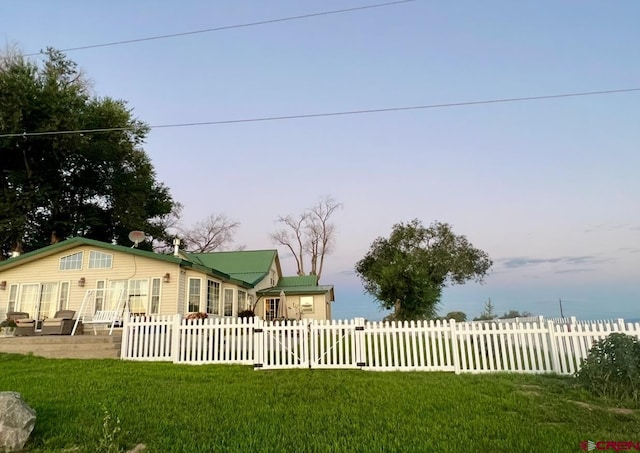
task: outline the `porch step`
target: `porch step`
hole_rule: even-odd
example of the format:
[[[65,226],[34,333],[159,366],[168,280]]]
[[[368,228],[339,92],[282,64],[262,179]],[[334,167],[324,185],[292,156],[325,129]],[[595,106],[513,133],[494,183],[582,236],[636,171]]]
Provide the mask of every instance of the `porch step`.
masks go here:
[[[50,358],[73,358],[84,359],[119,358],[122,339],[120,335],[95,335],[66,336],[47,335],[43,336],[19,337],[0,337],[0,353],[32,354],[38,356]]]

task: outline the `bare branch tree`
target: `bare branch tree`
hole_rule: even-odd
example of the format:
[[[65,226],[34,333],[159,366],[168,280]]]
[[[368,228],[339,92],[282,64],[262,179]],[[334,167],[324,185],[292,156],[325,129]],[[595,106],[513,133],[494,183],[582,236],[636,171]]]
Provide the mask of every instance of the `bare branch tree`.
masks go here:
[[[308,209],[296,218],[291,216],[279,217],[277,221],[285,225],[284,228],[270,235],[271,239],[277,244],[287,247],[293,255],[296,261],[298,275],[305,275],[304,266],[304,260],[307,255],[310,260],[310,270],[309,275],[317,275],[319,280],[322,274],[325,255],[330,254],[334,243],[335,227],[329,220],[336,210],[343,206],[331,197],[325,197],[316,203],[312,208]]]
[[[190,228],[181,230],[181,234],[185,249],[190,252],[202,253],[217,250],[221,250],[230,248],[234,241],[234,235],[241,223],[231,220],[223,214],[211,214],[209,217],[195,224]]]
[[[330,218],[337,209],[343,206],[331,197],[325,197],[316,203],[308,212],[309,219],[307,227],[312,266],[312,270],[311,274],[317,275],[319,281],[322,274],[325,255],[330,254],[333,250],[335,231],[335,225],[329,222]],[[319,265],[317,264],[319,258]]]
[[[164,232],[164,237],[151,237],[152,250],[159,253],[169,253],[172,249],[171,239],[177,235],[180,230],[180,225],[179,225],[184,205],[179,202],[175,202],[170,212],[166,215],[160,218],[154,219],[154,223],[158,224]]]
[[[271,239],[276,243],[286,247],[290,250],[296,261],[298,275],[305,275],[303,258],[304,248],[304,233],[305,225],[308,219],[308,213],[303,213],[296,219],[291,216],[284,217],[280,216],[277,221],[284,224],[288,228],[284,228],[270,235]]]

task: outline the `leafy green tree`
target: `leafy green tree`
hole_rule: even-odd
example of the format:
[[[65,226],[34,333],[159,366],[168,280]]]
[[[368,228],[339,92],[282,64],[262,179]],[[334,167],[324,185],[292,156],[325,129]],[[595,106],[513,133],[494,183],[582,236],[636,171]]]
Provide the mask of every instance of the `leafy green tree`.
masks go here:
[[[458,311],[455,311],[447,313],[444,319],[447,320],[453,319],[457,322],[466,322],[467,320],[467,316],[464,312]]]
[[[393,318],[399,320],[412,319],[435,318],[443,287],[452,284],[462,284],[469,280],[482,282],[493,263],[485,252],[473,247],[465,236],[454,234],[450,225],[445,223],[435,222],[426,228],[419,220],[415,219],[408,223],[395,224],[389,238],[379,237],[374,241],[365,257],[356,263],[355,270],[363,282],[366,292],[374,296],[384,309],[394,309]]]
[[[510,310],[510,311],[503,314],[502,316],[498,317],[498,319],[503,319],[524,318],[533,316],[532,313],[528,312],[529,311],[520,312],[516,310]]]
[[[93,96],[89,84],[75,63],[58,50],[48,49],[45,62],[39,65],[16,52],[9,52],[0,58],[0,135],[19,134],[0,138],[0,256],[5,256],[12,251],[29,251],[71,236],[83,236],[98,240],[128,244],[128,231],[143,230],[158,241],[166,236],[162,221],[170,214],[174,203],[167,187],[157,181],[154,169],[142,146],[149,129],[147,125],[134,117],[124,101]],[[60,134],[43,134],[52,131],[92,130],[93,129],[114,129],[103,132]],[[19,135],[24,133],[44,133],[40,135]]]

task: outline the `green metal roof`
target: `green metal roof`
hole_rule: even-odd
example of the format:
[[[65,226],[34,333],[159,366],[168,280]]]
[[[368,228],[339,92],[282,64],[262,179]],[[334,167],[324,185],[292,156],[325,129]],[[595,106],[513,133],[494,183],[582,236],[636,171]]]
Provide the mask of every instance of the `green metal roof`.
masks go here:
[[[197,261],[188,261],[176,256],[157,253],[103,242],[82,237],[74,237],[16,257],[8,259],[4,261],[0,261],[0,271],[22,265],[53,254],[80,246],[85,245],[103,249],[115,251],[176,264],[186,268],[190,268],[222,279],[239,285],[247,288],[254,285],[243,279],[238,279],[216,268],[211,267]]]
[[[0,261],[0,268],[11,268],[46,256],[82,245],[87,245],[120,252],[161,260],[178,264],[182,262],[182,259],[171,255],[164,255],[148,251],[103,242],[82,237],[75,237],[26,253],[20,255],[20,256],[8,259],[4,261]]]
[[[299,295],[324,294],[328,292],[330,293],[330,300],[332,301],[335,299],[334,294],[334,287],[331,285],[317,285],[313,286],[282,287],[278,286],[257,291],[257,296],[278,296],[282,291],[287,295]]]
[[[303,276],[295,276],[281,277],[278,282],[277,286],[282,288],[291,287],[316,286],[318,285],[318,279],[316,275],[305,275]]]
[[[236,251],[220,252],[198,253],[184,253],[189,260],[221,271],[236,279],[246,282],[252,285],[256,284],[269,274],[274,259],[279,270],[276,250],[257,250],[255,251]]]
[[[295,276],[281,277],[278,282],[277,286],[261,290],[257,292],[257,296],[276,296],[283,292],[287,295],[321,294],[330,293],[330,300],[334,301],[334,287],[331,285],[318,285],[318,279],[316,275],[306,275],[302,276]]]

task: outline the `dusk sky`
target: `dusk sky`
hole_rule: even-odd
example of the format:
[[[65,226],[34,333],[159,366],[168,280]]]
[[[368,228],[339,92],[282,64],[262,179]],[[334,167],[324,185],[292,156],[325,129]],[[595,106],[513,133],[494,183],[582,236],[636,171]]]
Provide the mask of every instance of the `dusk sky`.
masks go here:
[[[184,226],[219,212],[242,223],[235,240],[249,249],[276,248],[269,238],[278,215],[297,214],[328,194],[345,206],[333,217],[337,228],[336,252],[328,258],[322,283],[335,285],[334,319],[361,316],[375,321],[385,315],[364,291],[353,269],[377,236],[388,236],[393,224],[418,218],[426,225],[436,220],[449,223],[495,261],[485,285],[470,284],[445,290],[439,312],[459,310],[476,317],[489,297],[500,314],[511,309],[558,317],[561,297],[565,314],[587,319],[640,318],[640,90],[613,94],[289,120],[153,129],[145,146],[159,177],[184,206]],[[640,1],[435,1],[417,0],[382,7],[157,40],[67,52],[92,81],[95,94],[126,100],[138,118],[153,126],[158,125],[443,104],[609,90],[640,88]],[[61,49],[263,21],[375,4],[383,1],[236,0],[232,2],[123,0],[105,2],[33,0],[3,3],[0,9],[0,38],[29,54],[51,46]],[[292,256],[279,250],[285,274],[295,272]]]

